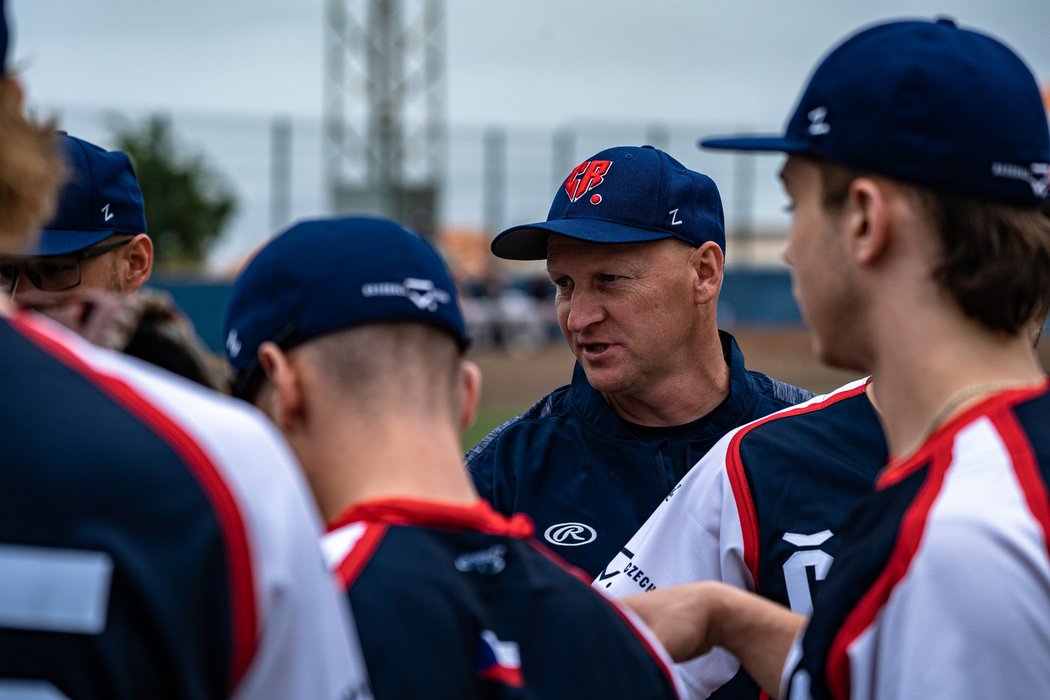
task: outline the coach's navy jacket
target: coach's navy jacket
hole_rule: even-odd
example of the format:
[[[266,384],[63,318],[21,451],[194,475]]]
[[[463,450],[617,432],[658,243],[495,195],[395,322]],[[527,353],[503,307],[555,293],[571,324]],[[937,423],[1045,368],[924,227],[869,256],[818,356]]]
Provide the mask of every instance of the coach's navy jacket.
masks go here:
[[[611,560],[682,477],[724,434],[736,427],[812,397],[812,393],[745,368],[743,355],[731,334],[720,332],[724,355],[730,368],[730,394],[713,412],[686,425],[663,428],[638,426],[618,417],[601,394],[591,387],[582,368],[576,364],[571,385],[556,389],[524,413],[496,428],[467,454],[467,464],[478,491],[502,514],[527,513],[536,525],[537,536],[543,537],[561,556],[593,577]]]

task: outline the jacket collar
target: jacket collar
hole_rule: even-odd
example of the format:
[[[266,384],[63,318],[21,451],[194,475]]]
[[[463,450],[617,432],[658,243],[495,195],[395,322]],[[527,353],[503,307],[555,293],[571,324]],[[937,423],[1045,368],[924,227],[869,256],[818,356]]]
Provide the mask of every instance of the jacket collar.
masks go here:
[[[732,335],[723,331],[719,332],[724,357],[730,370],[729,384],[730,388],[729,394],[722,403],[706,415],[684,425],[668,427],[646,427],[633,424],[619,417],[601,394],[590,385],[580,364],[576,362],[569,391],[569,399],[571,410],[593,426],[610,435],[626,439],[652,441],[663,439],[687,438],[692,439],[717,438],[747,420],[756,397],[756,390],[752,376],[745,368],[743,355]]]

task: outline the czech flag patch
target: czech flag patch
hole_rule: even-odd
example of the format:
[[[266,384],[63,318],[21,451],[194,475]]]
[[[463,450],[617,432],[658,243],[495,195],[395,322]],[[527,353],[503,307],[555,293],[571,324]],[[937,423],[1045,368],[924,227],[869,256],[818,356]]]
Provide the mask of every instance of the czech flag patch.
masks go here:
[[[482,630],[476,663],[476,673],[478,677],[497,682],[512,687],[522,687],[524,683],[521,670],[519,646],[516,642],[501,641],[491,630]]]

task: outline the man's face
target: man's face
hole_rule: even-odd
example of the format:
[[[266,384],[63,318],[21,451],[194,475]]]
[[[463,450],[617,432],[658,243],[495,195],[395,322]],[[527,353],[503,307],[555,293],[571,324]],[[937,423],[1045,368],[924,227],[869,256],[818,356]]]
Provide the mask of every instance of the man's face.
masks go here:
[[[698,320],[692,282],[694,275],[689,263],[692,248],[675,239],[633,244],[598,244],[552,235],[548,243],[547,267],[550,278],[557,288],[555,303],[561,330],[592,386],[600,392],[633,396],[678,369],[691,335],[695,334]]]
[[[25,307],[42,309],[49,306],[62,305],[86,290],[94,290],[120,293],[124,291],[119,265],[120,257],[126,246],[113,247],[99,255],[84,258],[84,253],[91,253],[109,246],[116,241],[108,240],[75,254],[31,257],[24,261],[41,278],[45,286],[65,286],[61,281],[68,279],[71,284],[77,279],[77,267],[79,267],[79,283],[68,289],[51,291],[38,288],[31,279],[25,266],[19,269],[15,285],[12,291],[12,298],[18,304]]]
[[[809,330],[815,354],[825,363],[833,366],[858,369],[857,360],[851,350],[862,310],[859,293],[851,275],[850,261],[843,245],[842,218],[839,212],[829,210],[824,204],[822,179],[818,166],[810,160],[790,155],[780,175],[790,201],[793,214],[783,258],[791,269],[793,294],[799,305],[804,322]]]

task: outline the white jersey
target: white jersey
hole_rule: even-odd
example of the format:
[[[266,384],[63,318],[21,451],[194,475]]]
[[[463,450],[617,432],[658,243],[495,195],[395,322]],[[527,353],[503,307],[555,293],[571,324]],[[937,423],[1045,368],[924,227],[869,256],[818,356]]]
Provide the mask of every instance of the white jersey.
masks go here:
[[[845,529],[837,563],[808,625],[788,660],[782,697],[800,700],[811,698],[898,699],[1043,697],[1050,684],[1050,399],[1045,381],[1040,387],[1001,392],[972,407],[939,429],[911,458],[891,464],[879,478],[875,493],[854,513]]]
[[[777,412],[730,432],[688,473],[593,584],[616,597],[698,580],[714,580],[759,593],[804,614],[811,612],[813,598],[833,559],[839,528],[853,504],[870,493],[875,476],[886,463],[887,453],[881,427],[865,392],[867,380],[856,381],[830,393]],[[760,691],[733,656],[721,649],[675,667],[691,698],[756,698]]]

